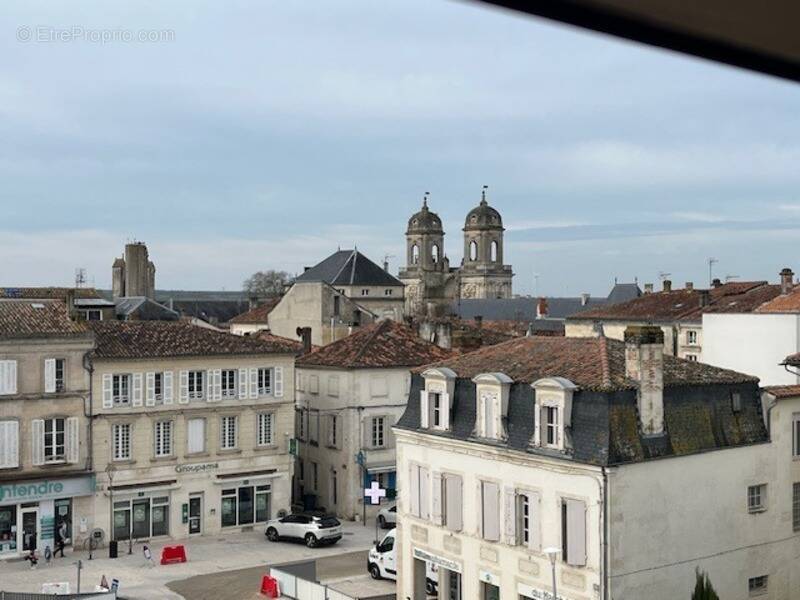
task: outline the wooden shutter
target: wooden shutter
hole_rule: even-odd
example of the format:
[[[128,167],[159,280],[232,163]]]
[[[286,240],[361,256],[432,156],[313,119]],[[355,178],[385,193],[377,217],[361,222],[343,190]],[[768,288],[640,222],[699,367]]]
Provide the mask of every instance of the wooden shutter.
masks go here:
[[[273,384],[274,396],[277,398],[283,397],[283,368],[277,365],[274,369],[274,379]]]
[[[441,420],[442,428],[446,430],[450,430],[450,395],[445,392],[441,393]]]
[[[0,394],[5,395],[12,395],[17,393],[17,364],[16,360],[0,360]]]
[[[145,405],[150,407],[155,405],[155,372],[146,372],[146,384]],[[164,380],[162,374],[162,401],[164,394]]]
[[[420,467],[417,465],[411,464],[409,468],[409,480],[410,500],[409,511],[413,516],[420,517]]]
[[[426,468],[420,467],[420,518],[426,520],[430,518],[431,499],[430,490],[430,471]]]
[[[103,374],[102,381],[102,407],[105,409],[109,409],[113,408],[113,392],[112,388],[113,384],[113,378],[112,374]]]
[[[15,468],[19,466],[19,422],[15,420],[9,420],[7,421],[0,421],[0,468]]]
[[[443,525],[442,492],[443,479],[441,473],[434,471],[432,474],[432,486],[431,490],[432,494],[432,519],[435,525]]]
[[[541,523],[542,519],[541,504],[541,495],[537,492],[527,492],[529,511],[529,548],[537,551],[541,550]]]
[[[132,376],[132,407],[141,407],[143,403],[143,373],[134,373]]]
[[[446,527],[453,531],[460,531],[463,526],[463,499],[462,480],[460,476],[450,474],[445,475],[445,496],[446,502],[445,511]]]
[[[421,428],[425,429],[429,428],[429,394],[427,390],[420,390],[420,424]]]
[[[36,466],[43,465],[44,463],[44,420],[40,419],[35,419],[31,421],[31,448],[32,464]]]
[[[205,419],[199,418],[188,419],[187,426],[187,432],[188,444],[187,449],[189,453],[203,452],[205,449]]]
[[[173,403],[173,393],[174,389],[173,385],[173,371],[165,371],[162,375],[162,388],[163,404],[167,405]]]
[[[248,374],[248,370],[244,368],[239,369],[238,396],[240,400],[246,399],[248,394],[247,393]]]
[[[208,372],[209,382],[210,380],[209,389],[208,400],[213,402],[222,400],[222,386],[221,369],[216,369]]]
[[[517,544],[517,517],[516,513],[517,501],[517,497],[515,488],[507,485],[504,489],[504,525],[505,539],[506,543],[513,546]],[[488,397],[486,400],[489,401]]]
[[[258,368],[249,368],[249,399],[256,399],[258,396]]]
[[[189,402],[188,391],[188,370],[180,370],[179,375],[180,379],[179,388],[180,386],[178,402],[182,404],[185,404]]]
[[[67,462],[73,464],[78,463],[80,451],[79,440],[79,417],[68,417],[65,424],[66,430],[66,452]]]
[[[490,541],[499,541],[500,537],[499,508],[499,487],[496,483],[490,482],[482,482],[482,507],[483,539]]]
[[[44,383],[45,393],[52,393],[56,392],[56,382],[55,378],[56,364],[56,359],[49,358],[44,360]]]
[[[586,563],[586,511],[584,502],[570,499],[566,499],[567,515],[567,563],[573,566],[584,566]]]

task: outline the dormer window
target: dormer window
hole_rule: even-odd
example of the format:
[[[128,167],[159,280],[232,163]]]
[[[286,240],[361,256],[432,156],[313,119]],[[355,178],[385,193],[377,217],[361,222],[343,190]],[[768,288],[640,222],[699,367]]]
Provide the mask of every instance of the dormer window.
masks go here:
[[[510,386],[514,381],[503,373],[487,373],[476,376],[473,380],[476,386],[476,396],[477,400],[476,413],[475,436],[493,440],[500,440],[506,437],[504,421],[507,411]]]
[[[535,395],[535,418],[539,420],[535,427],[534,438],[534,446],[548,448],[562,451],[568,449],[565,432],[571,425],[572,399],[574,391],[578,388],[570,381],[560,377],[552,377],[538,380],[532,384]]]
[[[543,444],[552,447],[557,447],[559,438],[559,409],[554,406],[542,406],[542,426],[544,429]]]
[[[443,423],[442,412],[442,396],[444,395],[440,392],[432,391],[428,393],[431,415],[431,425],[436,428],[441,427]]]
[[[452,406],[455,386],[456,375],[452,370],[445,368],[433,368],[425,371],[422,375],[425,381],[425,388],[420,393],[420,426],[424,429],[440,430],[445,431],[450,429],[450,410]]]

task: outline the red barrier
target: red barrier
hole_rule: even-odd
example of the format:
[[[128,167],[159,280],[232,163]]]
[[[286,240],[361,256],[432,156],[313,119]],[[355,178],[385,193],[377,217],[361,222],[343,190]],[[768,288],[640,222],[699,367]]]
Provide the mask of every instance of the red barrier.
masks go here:
[[[187,562],[187,559],[185,549],[183,545],[178,545],[174,546],[167,546],[162,549],[161,559],[160,561],[161,565]]]
[[[277,579],[268,575],[264,575],[262,578],[261,590],[261,594],[265,595],[269,598],[279,598],[280,596],[279,588]]]

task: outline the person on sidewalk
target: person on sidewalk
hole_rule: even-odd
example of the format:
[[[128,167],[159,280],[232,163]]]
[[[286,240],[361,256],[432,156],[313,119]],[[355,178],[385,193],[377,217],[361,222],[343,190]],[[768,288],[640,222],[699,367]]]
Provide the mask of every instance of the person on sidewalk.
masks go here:
[[[54,553],[54,557],[57,557],[59,552],[61,553],[61,557],[64,558],[64,549],[66,544],[68,532],[66,522],[62,520],[59,526],[56,531],[56,549]]]
[[[25,556],[25,560],[26,560],[30,562],[30,568],[35,570],[38,564],[38,559],[35,554],[35,550],[31,549],[29,552],[29,554]]]

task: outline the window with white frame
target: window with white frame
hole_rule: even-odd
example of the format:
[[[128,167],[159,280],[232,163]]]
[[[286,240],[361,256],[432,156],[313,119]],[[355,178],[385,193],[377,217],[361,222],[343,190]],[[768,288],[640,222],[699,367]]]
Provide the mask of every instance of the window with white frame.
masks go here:
[[[295,411],[296,417],[296,430],[298,439],[305,440],[306,431],[305,424],[304,409],[298,409]]]
[[[205,396],[205,371],[188,371],[188,397],[190,400],[199,401],[204,400]]]
[[[0,469],[15,468],[19,466],[19,421],[15,420],[2,420],[0,423]]]
[[[44,457],[46,463],[63,462],[66,460],[66,430],[65,432],[66,419],[60,418],[44,419]]]
[[[561,522],[562,544],[562,560],[571,566],[586,566],[586,506],[584,502],[573,499],[563,499],[561,504],[562,514]]]
[[[793,531],[796,532],[800,531],[800,482],[794,482],[793,485],[792,508],[792,515]]]
[[[231,415],[221,417],[221,449],[225,450],[234,449],[237,447],[237,434],[238,424],[236,416]]]
[[[130,390],[131,390],[131,374],[114,374],[112,378],[112,390],[113,404],[118,406],[129,405],[131,400]]]
[[[410,498],[410,513],[414,516],[426,520],[430,518],[430,473],[428,469],[417,464],[410,464],[410,490],[409,494]]]
[[[338,447],[338,418],[336,414],[328,415],[328,445],[335,448]]]
[[[155,457],[167,457],[172,455],[173,425],[172,421],[165,420],[163,421],[157,421],[154,426]]]
[[[164,376],[163,372],[154,372],[153,375],[153,396],[155,404],[163,404],[164,400]]]
[[[557,447],[559,440],[559,409],[555,406],[542,406],[542,413],[543,418],[542,425],[543,429],[542,434],[542,444],[546,446]]]
[[[329,375],[328,377],[327,384],[328,396],[335,397],[339,397],[339,379],[338,375]]]
[[[747,492],[747,503],[748,511],[752,513],[766,511],[766,500],[767,488],[766,484],[755,485],[749,486]]]
[[[260,396],[272,394],[272,369],[268,368],[258,368],[258,393]]]
[[[521,492],[517,497],[517,517],[518,521],[517,528],[517,533],[518,543],[526,547],[530,545],[532,538],[532,505],[530,495]]]
[[[694,354],[686,354],[685,357],[688,360],[692,362],[698,362],[698,355]]]
[[[480,404],[481,418],[479,419],[482,429],[479,433],[480,436],[490,439],[496,439],[498,435],[496,423],[496,414],[498,401],[498,397],[496,393],[483,391],[480,396]]]
[[[237,386],[238,372],[234,369],[225,369],[221,371],[221,391],[222,397],[228,399],[237,397]]]
[[[760,576],[752,577],[748,579],[748,593],[752,596],[763,594],[767,592],[768,586],[768,575],[762,575]]]
[[[98,309],[88,309],[82,312],[84,313],[84,319],[88,321],[102,321],[102,310]]]
[[[0,395],[12,395],[17,393],[17,360],[0,360]]]
[[[191,418],[187,420],[187,454],[194,454],[202,453],[206,451],[206,418]]]
[[[66,361],[62,358],[56,358],[54,361],[54,391],[58,393],[64,392],[66,388]]]
[[[129,460],[131,457],[131,425],[128,423],[119,423],[113,425],[113,459],[118,461],[121,460]]]
[[[270,412],[271,413],[261,413],[258,415],[257,446],[270,446],[274,444],[274,426],[275,414]]]
[[[378,417],[373,417],[371,421],[371,442],[373,448],[381,448],[385,446],[385,417],[382,416]]]
[[[480,512],[481,537],[488,541],[498,541],[500,537],[500,499],[499,486],[496,482],[480,481],[481,514]]]
[[[431,410],[431,423],[433,427],[443,427],[443,394],[431,391],[433,392],[429,392],[429,399]]]
[[[686,340],[687,344],[692,345],[698,344],[697,343],[698,336],[696,330],[688,330],[686,333]]]
[[[800,458],[800,413],[794,413],[792,421],[792,454],[793,458]]]

